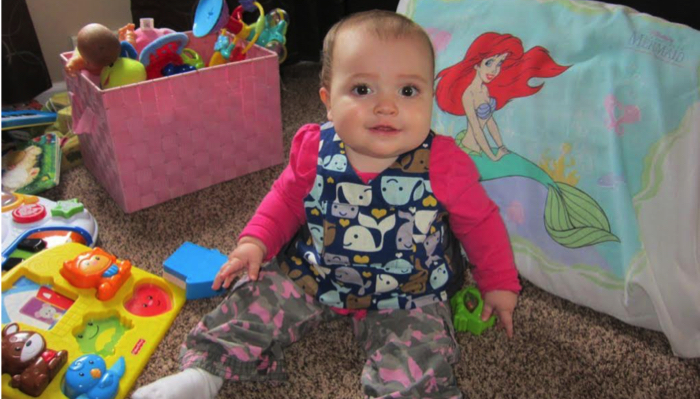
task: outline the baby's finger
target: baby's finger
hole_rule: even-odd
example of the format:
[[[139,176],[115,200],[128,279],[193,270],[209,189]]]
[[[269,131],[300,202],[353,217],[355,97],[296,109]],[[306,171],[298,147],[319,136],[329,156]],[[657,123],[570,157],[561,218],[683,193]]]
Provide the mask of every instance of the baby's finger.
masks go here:
[[[224,279],[224,277],[222,274],[222,270],[219,270],[215,277],[211,288],[213,289],[211,290],[218,290],[221,286],[222,283]]]
[[[500,323],[505,329],[508,337],[511,338],[513,337],[513,328],[512,313],[508,311],[499,311],[498,314],[498,318],[499,316]]]
[[[227,270],[228,270],[229,266],[229,262],[226,262],[220,269],[217,273],[215,277],[212,285],[212,289],[214,290],[218,290],[221,286],[221,285],[225,278]]]
[[[230,286],[234,279],[240,275],[240,273],[232,273],[226,277],[223,284],[223,288],[227,289]]]
[[[259,276],[259,273],[261,266],[259,263],[253,263],[251,262],[249,266],[248,271],[249,276],[252,281],[257,281]]]
[[[233,258],[223,265],[217,274],[212,285],[212,290],[218,290],[224,282],[224,288],[227,288],[226,281],[227,278],[232,275],[236,276],[235,275],[238,270],[242,269],[242,263],[238,258]]]
[[[493,312],[493,307],[487,304],[484,304],[484,305],[481,316],[481,320],[483,321],[487,321],[491,316]]]

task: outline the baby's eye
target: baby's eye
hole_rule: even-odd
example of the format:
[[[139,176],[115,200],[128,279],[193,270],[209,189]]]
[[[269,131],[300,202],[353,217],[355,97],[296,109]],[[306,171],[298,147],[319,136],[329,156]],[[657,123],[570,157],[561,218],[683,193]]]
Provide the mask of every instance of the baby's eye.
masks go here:
[[[407,97],[413,97],[418,95],[419,94],[419,90],[414,86],[405,86],[401,88],[401,95]]]
[[[362,84],[361,85],[357,85],[353,87],[352,92],[357,95],[362,96],[364,96],[369,94],[373,91],[366,85]]]

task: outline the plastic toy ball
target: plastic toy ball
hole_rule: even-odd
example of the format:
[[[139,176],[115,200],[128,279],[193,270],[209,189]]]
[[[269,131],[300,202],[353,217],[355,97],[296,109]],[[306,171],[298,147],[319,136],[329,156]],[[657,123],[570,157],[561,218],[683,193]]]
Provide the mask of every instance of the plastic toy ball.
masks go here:
[[[112,65],[104,68],[103,69],[100,76],[101,87],[104,89],[108,89],[130,84],[141,82],[146,80],[146,71],[142,63],[132,59],[123,57],[116,60]]]
[[[133,46],[126,41],[121,43],[121,53],[119,58],[113,63],[103,68],[100,74],[101,88],[107,89],[140,82],[146,80],[147,75],[146,70],[143,64],[136,60],[137,53]]]
[[[455,330],[459,332],[463,332],[467,331],[475,335],[481,335],[487,329],[494,325],[496,317],[492,316],[486,321],[482,321],[481,316],[484,304],[479,291],[476,287],[470,286],[458,291],[450,300],[451,307],[453,312]]]

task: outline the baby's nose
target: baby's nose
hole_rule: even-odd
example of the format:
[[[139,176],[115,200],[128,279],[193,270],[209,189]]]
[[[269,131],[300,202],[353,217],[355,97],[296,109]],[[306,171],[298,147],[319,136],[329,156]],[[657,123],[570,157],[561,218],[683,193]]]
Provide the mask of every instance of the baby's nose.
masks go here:
[[[396,104],[393,100],[386,97],[380,97],[375,107],[375,113],[383,115],[392,115],[397,113],[398,109]]]

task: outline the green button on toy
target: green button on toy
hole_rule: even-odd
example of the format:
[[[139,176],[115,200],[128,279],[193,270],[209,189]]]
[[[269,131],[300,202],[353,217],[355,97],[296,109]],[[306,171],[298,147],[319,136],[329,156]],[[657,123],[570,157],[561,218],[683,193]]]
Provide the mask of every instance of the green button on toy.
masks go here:
[[[68,219],[74,215],[83,212],[85,206],[77,199],[71,199],[69,200],[59,201],[55,207],[51,209],[51,215],[54,217],[62,217]]]

